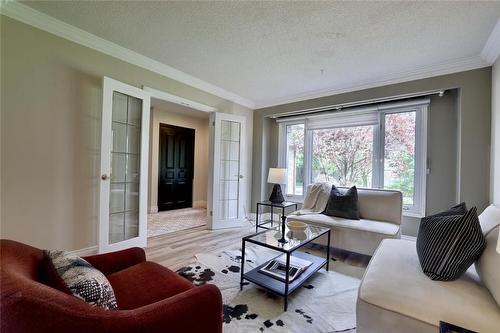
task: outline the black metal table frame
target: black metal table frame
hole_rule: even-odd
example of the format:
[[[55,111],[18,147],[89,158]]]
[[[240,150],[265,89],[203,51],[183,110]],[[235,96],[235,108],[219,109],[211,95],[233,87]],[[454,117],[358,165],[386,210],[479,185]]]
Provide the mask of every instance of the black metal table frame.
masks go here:
[[[328,238],[326,250],[326,263],[322,265],[317,269],[317,271],[322,268],[326,264],[326,271],[329,271],[330,251],[330,242],[331,230],[328,228],[327,230],[306,242],[299,245],[291,250],[285,250],[266,244],[250,239],[258,234],[266,233],[269,230],[265,230],[242,238],[242,242],[241,271],[240,290],[244,289],[243,288],[245,276],[244,278],[245,249],[245,243],[248,242],[274,250],[281,252],[286,254],[286,272],[284,284],[285,284],[285,291],[284,295],[279,294],[270,289],[266,286],[262,284],[257,283],[253,281],[248,281],[258,285],[273,293],[284,297],[284,310],[286,313],[288,306],[288,292],[290,283],[289,279],[290,257],[292,253],[302,247],[316,239],[325,235],[326,234]]]
[[[290,204],[285,206],[279,204],[275,204],[270,202],[257,202],[256,217],[256,232],[258,232],[258,228],[270,229],[273,228],[274,216],[274,208],[282,209],[282,213],[280,217],[284,215],[285,215],[285,209],[289,207],[295,206],[295,210],[297,210],[299,204],[290,202]],[[261,224],[259,224],[259,207],[262,206],[271,207],[271,220],[265,222]],[[271,228],[266,227],[263,225],[270,223],[271,223]],[[279,218],[277,222],[279,223]]]

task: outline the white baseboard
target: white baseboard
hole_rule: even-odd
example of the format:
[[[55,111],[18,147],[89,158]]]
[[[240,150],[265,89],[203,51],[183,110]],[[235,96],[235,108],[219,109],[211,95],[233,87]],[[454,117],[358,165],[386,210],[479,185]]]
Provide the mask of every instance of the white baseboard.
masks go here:
[[[198,200],[200,201],[194,201],[193,204],[193,208],[207,208],[207,202],[202,200]]]
[[[93,255],[98,254],[98,247],[97,245],[93,246],[71,251],[68,252],[74,255],[82,257],[83,256],[89,256]]]

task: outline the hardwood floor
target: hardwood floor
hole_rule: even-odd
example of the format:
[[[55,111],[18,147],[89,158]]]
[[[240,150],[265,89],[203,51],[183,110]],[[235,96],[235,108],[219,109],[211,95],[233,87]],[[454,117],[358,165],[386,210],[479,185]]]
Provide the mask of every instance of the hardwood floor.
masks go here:
[[[165,266],[173,270],[176,270],[186,265],[194,263],[196,260],[195,255],[199,253],[213,252],[217,252],[241,246],[241,238],[255,232],[254,226],[249,225],[248,227],[218,230],[212,231],[203,226],[193,228],[148,238],[148,245],[146,249],[146,253],[148,260],[156,262]],[[331,264],[332,269],[343,274],[361,278],[367,265],[371,257],[363,255],[331,248],[330,253],[333,261]],[[311,249],[319,249],[322,245],[312,245]]]
[[[148,245],[146,249],[147,259],[153,261],[175,270],[185,265],[195,262],[195,257],[196,253],[221,251],[226,249],[230,249],[241,245],[241,238],[254,232],[254,227],[251,226],[243,228],[226,229],[213,231],[208,230],[206,226],[202,226],[193,228],[154,237],[148,238]]]

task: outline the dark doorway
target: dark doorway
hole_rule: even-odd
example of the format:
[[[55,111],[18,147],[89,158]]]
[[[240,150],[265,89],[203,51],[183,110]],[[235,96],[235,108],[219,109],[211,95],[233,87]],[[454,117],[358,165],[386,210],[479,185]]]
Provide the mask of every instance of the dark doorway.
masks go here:
[[[194,146],[195,130],[171,125],[160,124],[159,139],[159,163],[158,204],[158,210],[160,211],[192,207],[194,158]]]

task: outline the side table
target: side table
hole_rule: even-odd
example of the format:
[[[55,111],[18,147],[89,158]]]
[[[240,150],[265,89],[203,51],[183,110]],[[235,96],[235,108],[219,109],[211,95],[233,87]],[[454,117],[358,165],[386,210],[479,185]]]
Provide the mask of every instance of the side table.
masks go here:
[[[258,232],[258,228],[271,229],[264,225],[270,224],[272,229],[274,221],[273,213],[275,208],[281,209],[281,214],[277,222],[280,223],[281,216],[284,216],[286,208],[291,207],[295,207],[295,211],[297,210],[298,204],[294,202],[273,203],[269,201],[257,202],[256,221],[256,232]],[[264,220],[259,222],[259,209],[263,206],[271,208],[271,215],[270,219]]]

